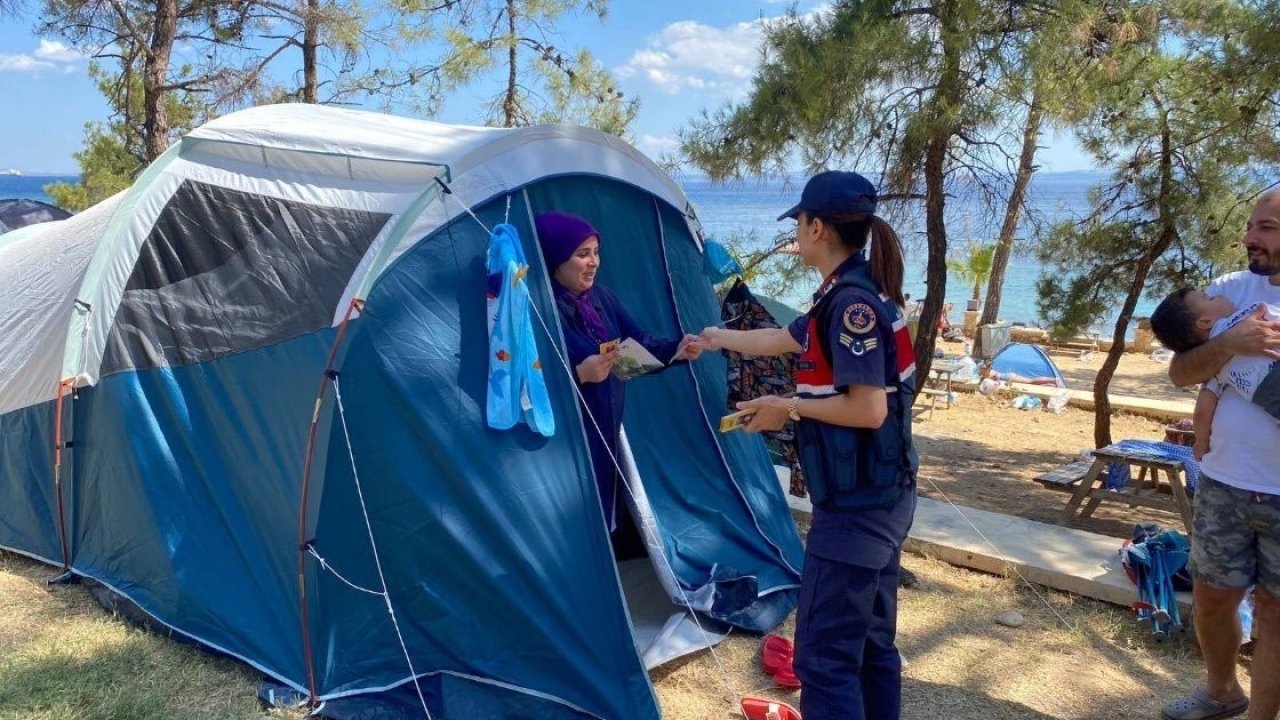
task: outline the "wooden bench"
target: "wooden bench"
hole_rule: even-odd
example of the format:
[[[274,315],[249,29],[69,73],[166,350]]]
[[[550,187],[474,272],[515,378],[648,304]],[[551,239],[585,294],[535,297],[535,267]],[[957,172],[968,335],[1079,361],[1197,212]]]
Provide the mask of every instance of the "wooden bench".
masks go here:
[[[1049,489],[1058,490],[1066,492],[1073,492],[1075,485],[1088,475],[1093,464],[1093,460],[1079,460],[1055,468],[1034,478],[1035,481],[1040,483]]]
[[[930,388],[923,388],[918,391],[921,397],[912,407],[913,418],[918,418],[926,412],[931,419],[932,411],[937,407],[938,397],[946,398],[950,395],[946,391]]]

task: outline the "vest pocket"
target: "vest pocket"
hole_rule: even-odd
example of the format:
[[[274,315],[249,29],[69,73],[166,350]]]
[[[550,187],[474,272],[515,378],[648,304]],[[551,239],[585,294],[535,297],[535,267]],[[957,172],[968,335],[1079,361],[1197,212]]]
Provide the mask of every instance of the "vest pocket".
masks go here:
[[[837,506],[862,507],[880,507],[892,505],[900,495],[900,490],[907,484],[903,482],[903,444],[900,427],[891,419],[878,429],[846,428],[808,420],[797,423],[796,434],[801,465],[804,471],[812,502],[818,506],[832,499]]]

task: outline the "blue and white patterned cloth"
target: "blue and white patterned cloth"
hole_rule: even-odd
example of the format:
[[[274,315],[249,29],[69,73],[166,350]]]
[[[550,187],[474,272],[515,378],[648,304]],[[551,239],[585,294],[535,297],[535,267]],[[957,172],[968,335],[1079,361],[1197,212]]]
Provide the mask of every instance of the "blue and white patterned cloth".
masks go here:
[[[1186,477],[1186,487],[1189,494],[1194,494],[1200,474],[1199,463],[1194,459],[1191,447],[1160,441],[1126,439],[1112,444],[1105,449],[1132,455],[1143,456],[1161,460],[1180,461],[1183,465]],[[1107,477],[1105,485],[1108,489],[1123,489],[1129,481],[1129,465],[1122,463],[1109,463],[1107,470]]]
[[[511,429],[521,420],[546,438],[555,433],[555,420],[540,362],[530,311],[530,299],[526,276],[528,268],[517,229],[509,224],[499,224],[492,230],[487,257],[487,294],[489,334],[489,376],[486,419],[489,426],[496,429]]]

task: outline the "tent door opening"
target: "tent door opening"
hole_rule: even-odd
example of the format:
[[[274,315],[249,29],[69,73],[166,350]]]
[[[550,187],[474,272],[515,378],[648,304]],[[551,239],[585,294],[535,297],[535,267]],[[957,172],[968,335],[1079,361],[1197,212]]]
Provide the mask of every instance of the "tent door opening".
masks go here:
[[[618,511],[631,514],[643,540],[648,556],[618,562],[618,575],[627,605],[636,647],[646,668],[651,670],[667,662],[719,643],[727,634],[727,629],[705,616],[695,618],[691,609],[685,606],[686,599],[696,607],[701,599],[696,594],[681,588],[664,553],[657,521],[632,454],[625,429],[621,433],[618,458],[627,490],[622,493],[625,501]]]

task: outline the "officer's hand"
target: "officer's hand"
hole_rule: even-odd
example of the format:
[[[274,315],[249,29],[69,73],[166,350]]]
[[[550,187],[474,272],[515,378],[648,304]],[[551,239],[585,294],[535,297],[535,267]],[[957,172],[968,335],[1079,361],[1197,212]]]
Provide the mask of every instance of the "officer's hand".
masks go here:
[[[1268,309],[1262,305],[1220,336],[1225,347],[1234,355],[1268,356],[1280,360],[1280,322],[1263,319]]]
[[[576,367],[577,374],[580,384],[604,382],[609,376],[618,356],[618,352],[616,348],[604,353],[591,355]]]
[[[676,354],[673,360],[695,360],[700,356],[704,349],[704,344],[699,335],[686,334],[682,339]]]
[[[720,333],[724,330],[717,326],[711,326],[704,329],[699,336],[700,343],[703,350],[707,350],[714,351],[723,349],[720,343]]]
[[[740,410],[754,410],[754,415],[744,427],[747,432],[764,432],[781,430],[787,425],[790,399],[777,396],[765,396],[753,400],[737,402],[736,407]]]

